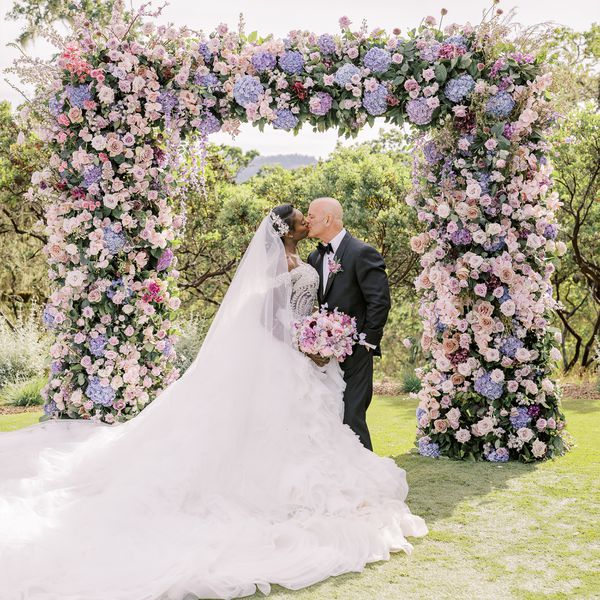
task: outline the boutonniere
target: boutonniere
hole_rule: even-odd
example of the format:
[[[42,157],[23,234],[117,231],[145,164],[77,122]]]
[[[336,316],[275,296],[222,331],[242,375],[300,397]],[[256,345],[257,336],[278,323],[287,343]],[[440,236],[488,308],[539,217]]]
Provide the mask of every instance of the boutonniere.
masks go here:
[[[329,271],[330,274],[336,274],[344,271],[341,264],[337,258],[333,257],[328,259],[328,263]]]

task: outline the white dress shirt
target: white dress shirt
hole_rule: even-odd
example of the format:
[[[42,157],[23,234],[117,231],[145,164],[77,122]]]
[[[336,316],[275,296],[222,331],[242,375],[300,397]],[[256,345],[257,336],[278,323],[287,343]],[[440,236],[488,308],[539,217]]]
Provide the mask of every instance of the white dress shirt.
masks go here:
[[[346,229],[342,227],[342,229],[330,242],[333,249],[333,253],[327,252],[324,256],[322,268],[323,288],[324,293],[329,275],[329,260],[334,258],[335,254],[337,251],[341,242],[346,234]]]

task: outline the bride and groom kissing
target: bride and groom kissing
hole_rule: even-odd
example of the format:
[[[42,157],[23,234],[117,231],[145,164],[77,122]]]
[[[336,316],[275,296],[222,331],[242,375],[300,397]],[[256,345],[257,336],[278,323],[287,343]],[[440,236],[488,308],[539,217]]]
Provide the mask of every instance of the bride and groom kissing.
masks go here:
[[[372,443],[366,421],[366,412],[372,399],[373,389],[373,356],[381,356],[380,344],[384,328],[391,305],[389,286],[383,258],[375,248],[359,240],[346,231],[343,221],[343,210],[339,201],[330,197],[319,197],[311,202],[306,216],[290,204],[278,206],[272,211],[290,228],[282,237],[290,270],[300,266],[297,244],[305,238],[320,239],[319,245],[308,257],[308,263],[318,274],[317,300],[320,306],[326,305],[329,310],[336,309],[356,319],[358,331],[365,334],[365,343],[355,345],[353,353],[341,363],[345,383],[344,400],[344,421],[358,436],[365,447],[372,450]],[[318,357],[311,357],[320,366],[326,361]]]
[[[272,583],[296,590],[342,573],[361,571],[368,562],[387,560],[393,551],[413,551],[407,537],[427,535],[427,526],[404,502],[409,491],[405,472],[391,458],[374,454],[365,417],[372,395],[373,356],[377,354],[391,302],[383,258],[375,249],[345,232],[341,204],[332,198],[318,198],[311,203],[306,216],[290,205],[277,206],[261,222],[240,263],[196,358],[180,378],[168,386],[134,419],[110,425],[90,420],[54,419],[0,435],[0,600],[91,600],[186,600],[191,597],[229,599],[269,592]],[[343,362],[308,357],[294,346],[293,324],[312,315],[319,304],[356,318],[357,331],[365,335]],[[298,243],[308,236],[322,241],[305,263],[298,257]]]

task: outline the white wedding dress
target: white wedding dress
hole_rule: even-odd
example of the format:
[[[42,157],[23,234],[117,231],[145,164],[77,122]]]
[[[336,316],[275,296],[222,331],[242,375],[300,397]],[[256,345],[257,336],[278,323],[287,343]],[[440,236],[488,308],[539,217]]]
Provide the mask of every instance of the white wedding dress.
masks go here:
[[[268,218],[263,221],[249,247],[203,345],[191,367],[133,420],[112,426],[88,421],[50,421],[0,435],[0,600],[190,600],[194,598],[234,598],[269,591],[273,582],[294,590],[344,572],[361,571],[367,562],[388,559],[390,551],[413,549],[405,537],[426,535],[426,524],[404,504],[408,489],[405,474],[393,461],[364,449],[357,437],[341,420],[343,381],[337,362],[322,370],[292,347],[290,321],[313,310],[319,275],[306,263],[288,274],[283,247]]]

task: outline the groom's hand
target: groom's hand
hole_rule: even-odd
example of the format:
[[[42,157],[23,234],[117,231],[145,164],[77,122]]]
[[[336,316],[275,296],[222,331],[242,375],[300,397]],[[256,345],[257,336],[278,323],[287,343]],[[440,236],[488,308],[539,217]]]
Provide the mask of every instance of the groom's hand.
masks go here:
[[[322,367],[326,365],[329,361],[329,358],[325,358],[320,356],[320,355],[307,354],[307,355],[317,366]]]

